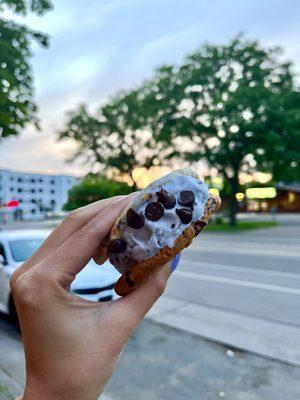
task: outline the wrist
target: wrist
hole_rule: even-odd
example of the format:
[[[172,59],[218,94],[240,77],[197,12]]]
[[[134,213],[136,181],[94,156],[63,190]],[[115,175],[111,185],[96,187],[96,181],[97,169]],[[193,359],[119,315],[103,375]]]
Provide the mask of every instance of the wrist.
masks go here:
[[[66,389],[68,388],[63,388],[59,391],[58,389],[54,390],[50,388],[31,388],[26,387],[23,396],[18,397],[16,400],[63,400],[61,399],[68,400],[94,400],[98,399],[101,393],[93,394],[89,393],[87,387],[84,391],[70,390]]]

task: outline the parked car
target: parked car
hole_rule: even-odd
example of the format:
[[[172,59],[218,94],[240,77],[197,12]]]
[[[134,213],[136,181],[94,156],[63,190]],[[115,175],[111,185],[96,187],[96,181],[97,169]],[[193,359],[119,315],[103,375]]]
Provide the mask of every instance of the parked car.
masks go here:
[[[15,319],[16,313],[10,289],[9,281],[12,274],[16,269],[20,265],[34,253],[51,232],[50,230],[4,230],[0,232],[0,311],[7,314],[11,314]],[[114,285],[120,275],[111,265],[108,261],[100,267],[92,259],[77,276],[71,286],[71,291],[77,295],[86,299],[101,302],[111,300],[117,297],[114,290]]]

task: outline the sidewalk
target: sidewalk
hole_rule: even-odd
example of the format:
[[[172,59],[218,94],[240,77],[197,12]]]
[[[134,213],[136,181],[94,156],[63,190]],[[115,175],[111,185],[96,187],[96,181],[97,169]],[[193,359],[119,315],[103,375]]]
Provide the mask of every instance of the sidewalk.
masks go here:
[[[151,320],[149,315],[140,325],[129,341],[118,366],[107,388],[108,398],[104,395],[100,400],[113,400],[129,400],[136,399],[151,400],[155,399],[168,400],[186,400],[197,399],[200,392],[202,400],[218,399],[222,397],[239,400],[280,400],[284,399],[299,400],[300,396],[300,369],[296,367],[244,352],[204,339],[197,334],[193,334]],[[10,330],[10,325],[0,320],[0,400],[13,400],[17,395],[21,394],[24,383],[24,364],[22,347],[19,335]],[[156,308],[156,317],[162,317],[174,311],[174,302],[167,299]]]
[[[218,308],[199,305],[165,296],[163,296],[147,314],[147,318],[159,323],[182,330],[189,333],[195,334],[213,341],[235,347],[236,348],[254,353],[297,366],[300,366],[300,330],[297,326],[286,325],[250,316],[240,313],[223,310]]]

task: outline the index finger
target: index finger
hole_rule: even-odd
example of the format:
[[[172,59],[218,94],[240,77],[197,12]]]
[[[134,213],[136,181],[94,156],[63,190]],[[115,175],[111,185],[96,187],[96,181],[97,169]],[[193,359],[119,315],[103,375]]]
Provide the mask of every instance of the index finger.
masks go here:
[[[70,213],[47,238],[38,250],[16,271],[15,276],[16,278],[28,270],[34,265],[38,263],[53,253],[62,243],[94,217],[107,207],[123,198],[128,197],[125,195],[123,196],[118,196],[111,198],[101,200],[78,209]]]
[[[63,286],[68,286],[75,277],[78,272],[80,272],[91,258],[103,240],[108,234],[117,218],[120,214],[127,206],[131,200],[133,196],[126,196],[106,208],[89,221],[66,240],[47,260],[47,271],[60,281]]]

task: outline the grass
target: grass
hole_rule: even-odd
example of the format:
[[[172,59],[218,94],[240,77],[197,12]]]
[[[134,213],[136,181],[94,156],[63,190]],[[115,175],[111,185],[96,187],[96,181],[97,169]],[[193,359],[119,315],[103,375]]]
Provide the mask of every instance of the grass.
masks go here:
[[[278,223],[274,221],[241,221],[235,226],[230,226],[228,222],[216,223],[209,223],[208,225],[205,229],[206,231],[219,232],[231,232],[249,230],[278,226]]]
[[[4,394],[9,393],[8,388],[7,387],[2,385],[1,383],[0,385],[0,394]]]

